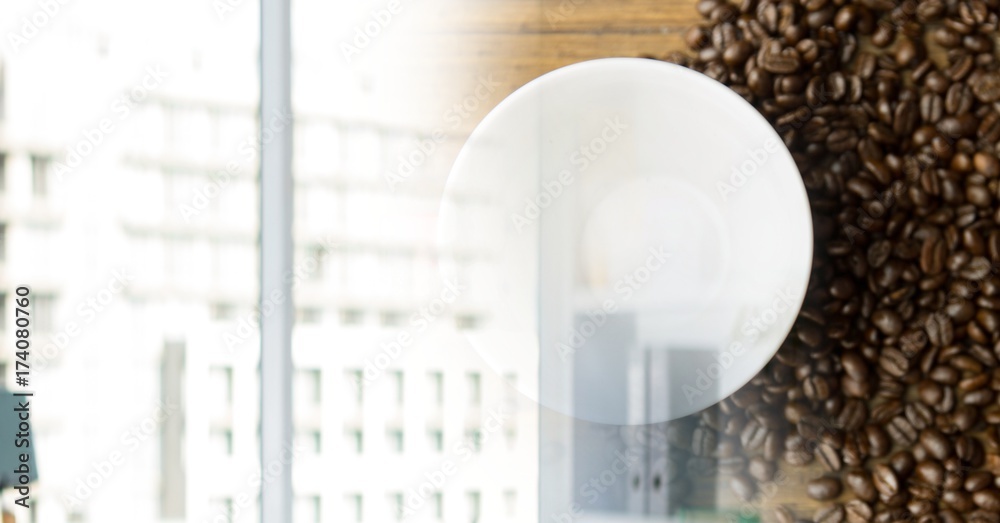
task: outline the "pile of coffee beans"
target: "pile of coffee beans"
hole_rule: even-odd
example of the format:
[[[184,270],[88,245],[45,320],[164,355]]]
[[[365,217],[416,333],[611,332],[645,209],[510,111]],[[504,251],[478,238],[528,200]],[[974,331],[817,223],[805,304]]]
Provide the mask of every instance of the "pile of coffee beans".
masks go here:
[[[696,9],[707,21],[684,35],[691,53],[673,53],[659,58],[691,67],[729,86],[759,110],[772,124],[794,156],[810,198],[815,231],[815,256],[806,302],[788,339],[768,366],[744,388],[711,409],[669,425],[671,443],[689,450],[692,463],[712,459],[731,473],[734,493],[748,500],[785,465],[814,467],[824,472],[804,486],[806,494],[823,506],[812,515],[779,506],[773,516],[783,523],[806,517],[820,522],[1000,522],[1000,160],[1000,64],[994,50],[1000,16],[1000,0],[741,0],[700,0]]]

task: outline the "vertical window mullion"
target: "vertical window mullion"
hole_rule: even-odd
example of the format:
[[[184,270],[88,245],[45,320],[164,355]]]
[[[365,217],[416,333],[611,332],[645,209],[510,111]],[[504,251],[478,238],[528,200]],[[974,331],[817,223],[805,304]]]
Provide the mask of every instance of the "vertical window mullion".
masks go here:
[[[262,140],[260,160],[260,268],[261,274],[260,303],[261,311],[271,311],[261,315],[261,470],[280,464],[282,473],[261,487],[261,523],[286,523],[292,520],[292,396],[291,332],[293,317],[293,298],[290,287],[283,275],[291,272],[293,251],[292,230],[293,201],[291,163],[292,153],[290,0],[261,0],[260,21],[260,131],[269,130],[268,140]]]

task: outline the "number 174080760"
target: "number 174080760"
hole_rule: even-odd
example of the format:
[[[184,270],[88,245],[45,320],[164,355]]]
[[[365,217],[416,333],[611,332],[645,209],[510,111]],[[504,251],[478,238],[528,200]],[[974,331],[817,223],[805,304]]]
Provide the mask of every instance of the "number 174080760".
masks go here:
[[[29,383],[30,367],[28,360],[30,353],[30,296],[30,291],[27,287],[21,286],[16,289],[15,309],[14,320],[16,328],[15,332],[15,380],[16,384],[22,387],[27,387]]]

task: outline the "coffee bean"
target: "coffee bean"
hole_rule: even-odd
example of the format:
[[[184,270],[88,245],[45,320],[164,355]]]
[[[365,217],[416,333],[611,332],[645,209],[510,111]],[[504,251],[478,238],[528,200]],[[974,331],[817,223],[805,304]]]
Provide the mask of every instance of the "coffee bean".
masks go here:
[[[897,377],[901,377],[908,372],[910,363],[909,358],[901,351],[891,347],[883,350],[879,359],[879,364],[880,368],[892,376]]]
[[[906,418],[915,429],[919,431],[924,429],[931,425],[934,421],[934,413],[930,407],[922,403],[907,403],[904,409],[904,414]]]
[[[859,428],[864,424],[867,419],[867,408],[864,402],[856,396],[846,400],[843,407],[837,417],[837,426],[845,430],[854,430]],[[850,379],[845,377],[845,381]]]
[[[973,115],[967,113],[956,116],[949,116],[942,118],[938,123],[937,128],[944,136],[957,138],[974,136],[978,127],[979,123]]]
[[[845,503],[845,512],[847,523],[868,523],[872,521],[873,516],[873,512],[870,505],[860,500],[853,500]]]
[[[823,501],[829,500],[835,498],[840,495],[842,488],[840,480],[834,477],[827,476],[811,480],[807,484],[806,490],[808,496],[816,500]]]
[[[898,313],[892,310],[886,309],[879,309],[872,314],[872,323],[884,334],[888,336],[896,336],[902,331],[903,323]],[[889,248],[886,244],[885,249],[885,257],[876,260],[880,262],[878,265],[872,264],[874,266],[880,266],[888,258]],[[872,257],[872,250],[869,250],[869,258],[870,264]]]
[[[993,476],[990,472],[984,471],[974,471],[967,476],[963,485],[965,489],[970,492],[974,492],[986,489],[992,486],[994,482]]]
[[[816,459],[827,471],[836,472],[840,470],[842,466],[840,451],[831,445],[826,443],[822,443],[817,445],[814,452]]]
[[[886,430],[892,439],[898,444],[908,446],[912,445],[917,439],[918,434],[916,429],[912,425],[904,416],[895,416],[886,427]]]
[[[801,65],[801,60],[797,51],[793,48],[782,48],[778,41],[772,40],[769,46],[762,48],[758,58],[758,62],[763,69],[774,74],[790,74],[796,72]]]
[[[763,482],[770,481],[773,477],[776,470],[776,467],[774,463],[758,456],[749,459],[747,466],[747,471],[749,475],[758,481]]]
[[[875,488],[873,481],[869,472],[859,469],[851,469],[844,474],[844,481],[850,490],[860,499],[867,502],[874,502],[878,497],[878,492]]]
[[[858,138],[855,132],[849,129],[837,129],[829,134],[826,140],[826,146],[830,151],[843,152],[853,149],[858,142]]]
[[[870,456],[875,457],[882,457],[888,454],[891,449],[891,441],[885,430],[880,425],[870,424],[865,427],[864,432],[868,446]]]
[[[914,469],[916,464],[916,460],[911,452],[904,450],[892,455],[889,460],[889,464],[899,477],[908,477]]]
[[[944,469],[940,462],[928,460],[924,460],[917,463],[914,473],[917,478],[931,486],[940,486],[944,481]]]
[[[742,66],[754,51],[752,44],[750,42],[743,40],[739,40],[729,45],[723,53],[722,58],[730,67]]]
[[[976,506],[974,500],[973,496],[977,496],[981,498],[984,491],[980,491],[973,494],[964,491],[952,490],[946,490],[941,497],[941,501],[946,505],[961,513],[969,512]]]
[[[710,456],[716,449],[718,441],[715,431],[708,427],[697,427],[692,434],[692,452],[697,456]]]
[[[805,449],[798,449],[796,450],[786,450],[783,455],[783,459],[788,463],[795,466],[803,466],[812,462],[814,457],[812,453]]]
[[[873,483],[875,488],[882,497],[887,498],[895,495],[899,490],[899,481],[893,469],[888,465],[884,463],[879,463],[874,466],[872,476]]]
[[[972,495],[972,499],[976,506],[980,507],[982,509],[995,512],[1000,511],[1000,489],[994,488],[988,488],[976,491]]]
[[[975,467],[981,466],[985,459],[985,452],[982,443],[976,437],[965,434],[960,434],[955,440],[955,454],[961,462],[969,465]],[[967,431],[973,427],[974,423],[969,423],[961,424],[955,420],[956,429],[963,431]],[[966,411],[977,412],[968,408]],[[952,417],[957,419],[957,414]]]
[[[943,508],[937,513],[942,523],[960,523],[964,522],[964,518],[956,512],[948,508]]]
[[[827,507],[822,507],[816,510],[813,517],[813,523],[842,523],[846,517],[844,507],[838,504]]]
[[[750,501],[756,492],[756,486],[752,479],[747,476],[740,474],[733,476],[730,480],[730,486],[732,490],[738,498],[744,501]]]
[[[740,436],[740,441],[744,449],[752,451],[759,449],[763,446],[768,430],[764,427],[755,419],[751,419],[745,424]]]
[[[935,428],[927,428],[921,431],[919,438],[919,442],[927,451],[930,455],[939,460],[943,460],[951,456],[953,451],[952,444],[949,438],[948,438]]]
[[[977,99],[985,103],[991,103],[1000,100],[1000,73],[996,72],[990,72],[977,75],[971,84],[972,90]]]
[[[796,520],[793,514],[787,507],[783,506],[778,506],[773,509],[774,518],[777,523],[796,523]]]
[[[936,382],[946,385],[952,385],[957,384],[960,378],[960,374],[956,368],[945,365],[934,367],[929,376],[929,377]]]
[[[971,512],[967,515],[967,519],[969,522],[980,523],[1000,523],[1000,513],[984,510],[976,510]]]

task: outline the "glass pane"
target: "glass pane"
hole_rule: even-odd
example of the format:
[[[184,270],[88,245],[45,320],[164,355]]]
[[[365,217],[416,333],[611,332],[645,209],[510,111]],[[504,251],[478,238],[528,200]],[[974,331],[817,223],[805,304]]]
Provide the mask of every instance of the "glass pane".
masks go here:
[[[256,306],[258,295],[257,203],[258,3],[186,1],[141,4],[120,0],[95,0],[82,3],[16,0],[0,5],[0,18],[11,22],[0,64],[0,283],[0,385],[14,391],[33,390],[31,425],[37,480],[31,487],[30,510],[12,504],[6,495],[2,510],[13,511],[16,523],[255,521],[261,473],[259,465]],[[13,329],[16,284],[31,287],[31,375],[27,388],[16,383]],[[5,434],[0,447],[0,463],[6,471],[12,453]],[[0,415],[0,431],[7,433],[6,403]]]
[[[418,5],[400,1],[327,2],[320,0],[292,1],[295,219],[295,308],[293,359],[298,372],[318,370],[324,392],[318,409],[296,399],[296,432],[322,425],[339,435],[316,456],[297,458],[293,488],[298,497],[321,491],[321,520],[384,522],[398,519],[466,523],[492,515],[494,521],[532,521],[537,519],[537,406],[518,390],[536,388],[537,356],[516,347],[509,352],[522,355],[499,363],[478,356],[473,340],[493,332],[491,295],[467,290],[469,279],[492,279],[492,252],[479,240],[448,246],[438,236],[444,200],[457,197],[445,190],[451,165],[475,124],[503,97],[490,65],[470,58],[448,12],[465,12],[471,21],[490,15],[501,3],[432,1]],[[489,220],[489,196],[470,194],[456,203]],[[328,474],[329,470],[350,470],[350,474]],[[461,271],[447,269],[458,259]]]

